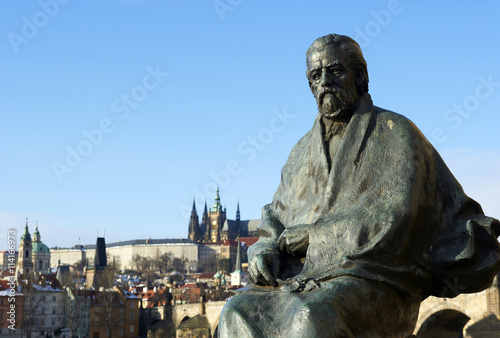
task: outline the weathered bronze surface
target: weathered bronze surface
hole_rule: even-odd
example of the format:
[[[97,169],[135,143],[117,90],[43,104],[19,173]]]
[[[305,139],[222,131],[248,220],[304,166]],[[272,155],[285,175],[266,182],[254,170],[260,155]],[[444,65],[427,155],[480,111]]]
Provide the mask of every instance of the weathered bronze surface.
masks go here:
[[[416,321],[420,302],[428,296],[450,297],[485,289],[500,270],[500,248],[496,238],[500,233],[500,221],[484,215],[479,204],[467,196],[434,148],[411,121],[399,114],[374,106],[368,93],[368,75],[365,61],[358,44],[347,36],[329,35],[316,40],[307,51],[307,77],[319,111],[312,129],[295,145],[282,171],[282,179],[271,204],[264,206],[259,240],[249,251],[251,284],[228,302],[222,312],[218,330],[221,337],[410,337]]]

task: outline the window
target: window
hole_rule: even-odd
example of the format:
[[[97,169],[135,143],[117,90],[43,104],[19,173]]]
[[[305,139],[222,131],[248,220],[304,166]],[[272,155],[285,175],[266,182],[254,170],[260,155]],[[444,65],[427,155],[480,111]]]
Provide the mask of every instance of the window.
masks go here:
[[[52,324],[54,327],[55,323],[55,319],[52,319]]]
[[[123,336],[123,329],[120,329],[119,334],[121,336]]]
[[[0,305],[4,305],[4,298],[3,298],[1,299],[0,300]]]
[[[134,326],[132,326],[134,325],[130,326],[130,332],[133,333],[134,331]]]
[[[120,317],[120,323],[123,323],[124,321],[124,317],[122,317],[124,316]]]
[[[133,311],[130,315],[130,319],[133,320],[134,320],[134,315]]]
[[[57,296],[53,295],[52,300],[55,301],[56,301],[56,297]]]
[[[131,308],[134,308],[134,302],[131,302]]]
[[[0,313],[0,320],[3,320],[3,313]]]
[[[52,314],[56,314],[56,309],[54,308],[52,308]]]

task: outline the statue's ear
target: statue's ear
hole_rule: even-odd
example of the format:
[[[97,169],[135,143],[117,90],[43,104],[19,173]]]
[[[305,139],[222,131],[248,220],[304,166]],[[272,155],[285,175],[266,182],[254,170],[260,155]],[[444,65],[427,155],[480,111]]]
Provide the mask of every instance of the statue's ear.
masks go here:
[[[359,88],[361,84],[363,84],[364,83],[366,79],[366,75],[365,70],[362,66],[358,66],[356,69],[355,74],[355,82],[357,87]]]

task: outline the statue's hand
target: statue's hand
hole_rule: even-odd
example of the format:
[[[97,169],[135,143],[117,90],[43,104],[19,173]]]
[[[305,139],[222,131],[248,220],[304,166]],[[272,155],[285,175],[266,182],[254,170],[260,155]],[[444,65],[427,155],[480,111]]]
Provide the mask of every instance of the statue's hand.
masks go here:
[[[297,257],[305,257],[306,252],[309,245],[309,232],[310,226],[305,224],[301,224],[288,227],[283,231],[278,239],[278,243],[281,251],[286,252],[291,255]]]
[[[280,257],[278,253],[274,251],[265,251],[261,253],[256,255],[249,263],[249,277],[251,282],[258,285],[264,285],[277,286],[278,284],[276,280],[280,273],[281,266]]]

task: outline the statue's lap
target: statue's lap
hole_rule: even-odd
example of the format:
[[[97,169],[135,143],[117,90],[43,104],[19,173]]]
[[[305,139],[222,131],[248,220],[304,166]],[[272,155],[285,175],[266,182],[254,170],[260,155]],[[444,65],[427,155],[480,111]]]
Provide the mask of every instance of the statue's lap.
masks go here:
[[[393,287],[379,282],[349,277],[343,277],[320,283],[320,288],[305,292],[282,292],[278,288],[273,291],[266,289],[259,291],[248,291],[237,295],[228,302],[222,311],[219,332],[227,336],[248,337],[403,337],[410,336],[416,321],[420,299],[419,295],[409,295],[396,292]],[[415,318],[408,319],[408,313],[415,313]],[[351,323],[358,323],[354,328]],[[350,323],[349,329],[345,323]]]

